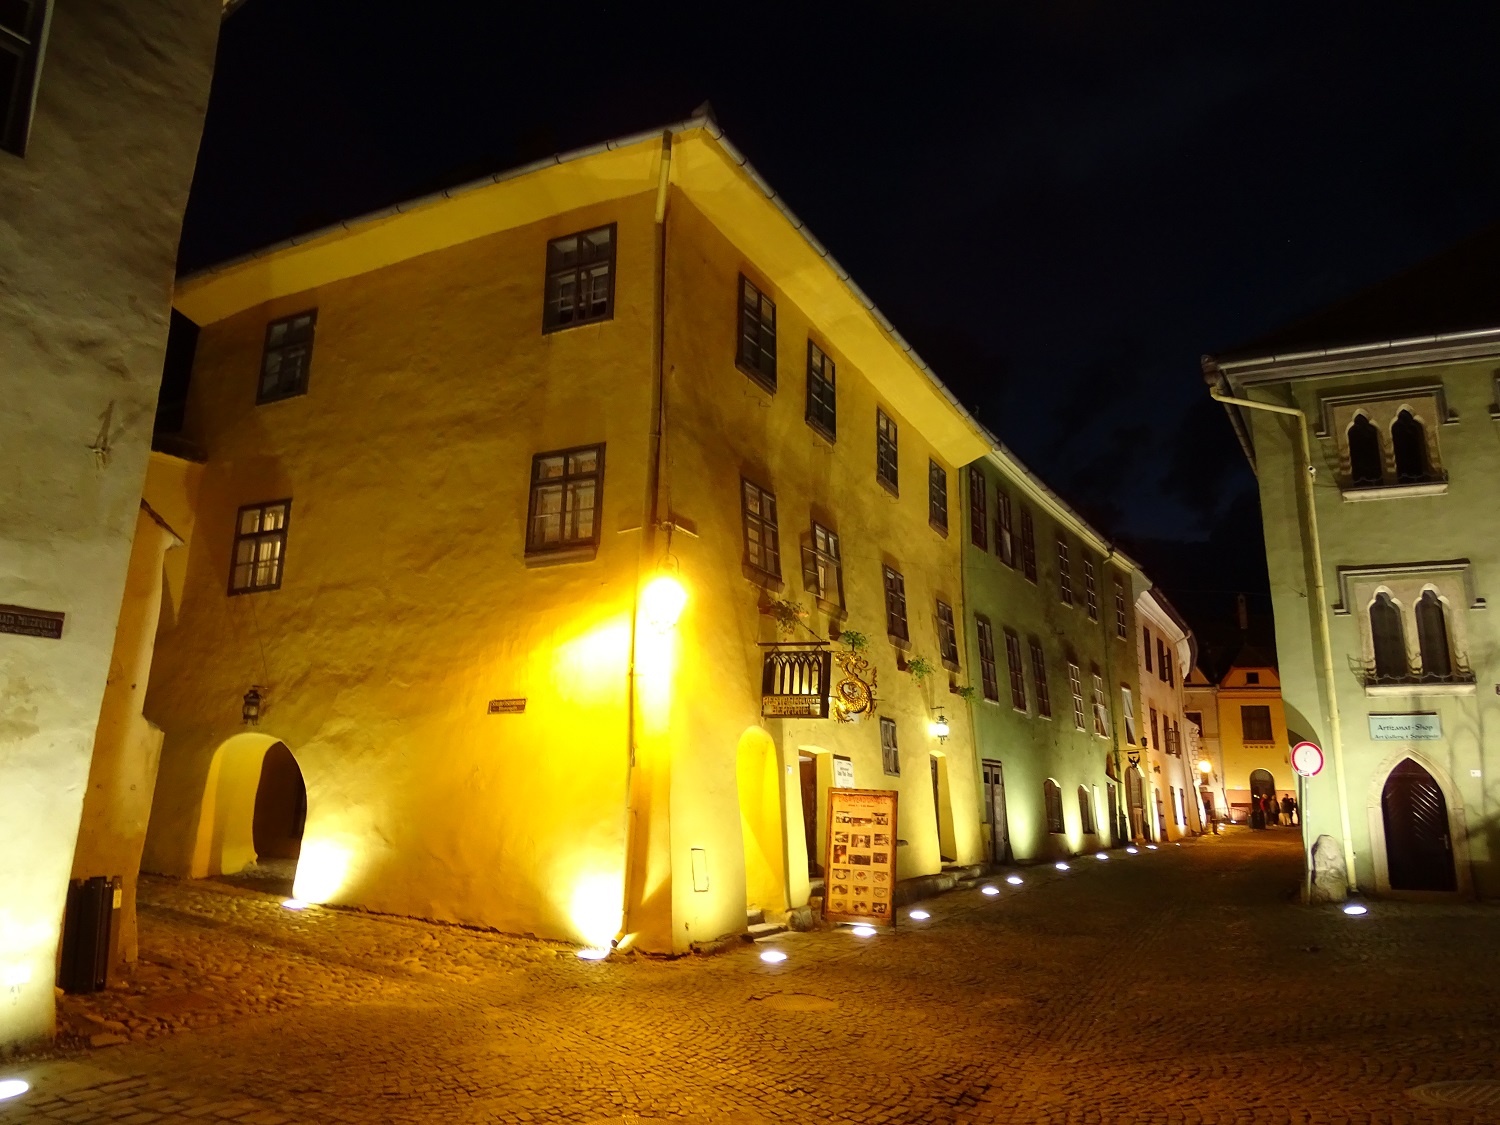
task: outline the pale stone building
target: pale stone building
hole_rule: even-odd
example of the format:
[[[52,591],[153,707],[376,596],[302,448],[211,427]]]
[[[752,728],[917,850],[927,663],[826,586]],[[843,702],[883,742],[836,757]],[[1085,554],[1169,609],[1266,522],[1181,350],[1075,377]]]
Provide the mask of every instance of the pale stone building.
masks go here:
[[[1146,804],[1146,835],[1156,841],[1174,841],[1202,830],[1203,814],[1195,771],[1195,738],[1185,715],[1184,687],[1195,660],[1193,632],[1159,588],[1144,583],[1135,600],[1137,627],[1136,639],[1140,688],[1138,746],[1148,789]]]
[[[0,375],[7,403],[0,421],[0,806],[0,1049],[48,1037],[53,1023],[53,985],[60,926],[105,684],[124,669],[111,661],[133,540],[146,555],[156,551],[140,504],[165,343],[176,248],[205,109],[220,17],[218,0],[18,0],[0,6],[0,290]],[[90,874],[122,875],[113,865]]]

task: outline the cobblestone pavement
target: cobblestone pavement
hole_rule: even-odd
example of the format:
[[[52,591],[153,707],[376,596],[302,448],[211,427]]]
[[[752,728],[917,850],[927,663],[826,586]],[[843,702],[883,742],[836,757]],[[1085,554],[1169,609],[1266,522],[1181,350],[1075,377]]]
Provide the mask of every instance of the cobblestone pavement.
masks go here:
[[[143,906],[143,946],[166,976],[103,1002],[119,1012],[160,1009],[132,1042],[0,1067],[33,1081],[32,1092],[0,1105],[0,1122],[156,1122],[618,1122],[750,1125],[790,1122],[1078,1123],[1469,1122],[1500,1120],[1500,1112],[1428,1106],[1409,1091],[1428,1082],[1499,1079],[1500,907],[1372,903],[1367,917],[1296,905],[1297,836],[1285,831],[1237,834],[1134,855],[1075,859],[1070,870],[1023,868],[1024,884],[991,897],[966,889],[923,903],[933,917],[865,940],[843,931],[783,935],[771,942],[789,955],[779,966],[758,960],[766,944],[671,963],[634,958],[587,964],[556,946],[343,911],[284,912],[269,898],[221,887],[153,883]],[[165,982],[199,989],[185,1019],[163,1021]]]

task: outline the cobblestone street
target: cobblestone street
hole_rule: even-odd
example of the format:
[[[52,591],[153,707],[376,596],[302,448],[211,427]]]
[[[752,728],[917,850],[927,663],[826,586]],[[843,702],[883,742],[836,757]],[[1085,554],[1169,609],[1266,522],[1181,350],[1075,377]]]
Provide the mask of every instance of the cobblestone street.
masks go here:
[[[1234,835],[1101,861],[1081,856],[1070,871],[1024,868],[1025,883],[992,897],[964,889],[923,904],[933,917],[869,939],[841,931],[782,935],[768,943],[670,963],[631,958],[591,964],[547,944],[334,910],[283,911],[271,897],[223,887],[148,883],[142,902],[144,957],[195,948],[220,970],[188,992],[147,987],[104,1002],[156,1013],[148,1020],[114,1019],[105,1045],[4,1066],[33,1082],[31,1093],[0,1105],[0,1122],[409,1122],[924,1122],[1434,1122],[1495,1120],[1480,1110],[1430,1107],[1409,1092],[1428,1082],[1499,1079],[1500,911],[1491,906],[1374,905],[1363,919],[1292,903],[1299,867],[1296,835],[1287,830]],[[141,981],[186,969],[156,961],[142,966]],[[758,959],[770,944],[789,954],[779,966]]]

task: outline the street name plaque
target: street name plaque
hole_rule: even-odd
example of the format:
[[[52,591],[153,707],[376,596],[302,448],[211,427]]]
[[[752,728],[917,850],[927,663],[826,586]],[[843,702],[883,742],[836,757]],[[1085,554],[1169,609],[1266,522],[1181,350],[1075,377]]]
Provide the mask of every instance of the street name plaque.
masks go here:
[[[47,639],[61,639],[65,617],[65,613],[41,610],[11,605],[0,605],[0,633],[37,637]]]

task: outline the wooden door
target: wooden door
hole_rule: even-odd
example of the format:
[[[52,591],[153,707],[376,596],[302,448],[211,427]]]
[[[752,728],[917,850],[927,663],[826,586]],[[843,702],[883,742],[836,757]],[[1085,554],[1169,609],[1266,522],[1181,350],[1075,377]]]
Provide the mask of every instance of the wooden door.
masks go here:
[[[1456,875],[1445,799],[1439,786],[1429,773],[1413,760],[1407,758],[1393,770],[1382,792],[1382,812],[1385,830],[1389,880],[1392,890],[1452,891],[1456,889]]]
[[[1127,776],[1127,793],[1129,809],[1130,832],[1133,839],[1145,839],[1144,798],[1143,777],[1138,767],[1130,767]]]
[[[817,830],[818,810],[817,764],[814,756],[800,754],[799,760],[802,806],[809,874],[816,876],[822,874],[822,866],[819,862],[819,835]]]
[[[991,861],[1000,864],[1009,862],[1011,857],[1005,799],[1005,791],[1002,765],[997,761],[986,760],[982,764],[982,771],[987,815],[992,831]]]

